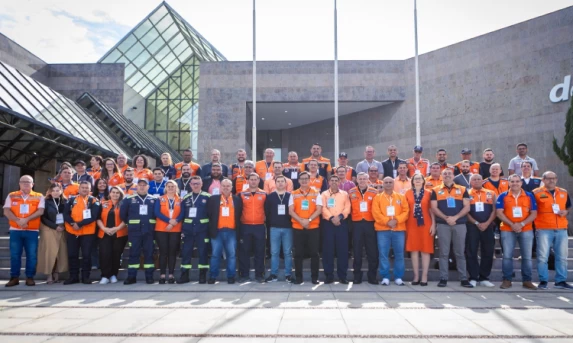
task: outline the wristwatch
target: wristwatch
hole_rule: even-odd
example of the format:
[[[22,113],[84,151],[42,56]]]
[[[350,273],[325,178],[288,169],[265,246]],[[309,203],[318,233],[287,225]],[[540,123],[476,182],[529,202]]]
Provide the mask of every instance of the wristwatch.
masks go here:
[[[476,225],[480,224],[477,220],[473,223]]]
[[[524,227],[526,225],[522,222],[520,222],[521,226]]]

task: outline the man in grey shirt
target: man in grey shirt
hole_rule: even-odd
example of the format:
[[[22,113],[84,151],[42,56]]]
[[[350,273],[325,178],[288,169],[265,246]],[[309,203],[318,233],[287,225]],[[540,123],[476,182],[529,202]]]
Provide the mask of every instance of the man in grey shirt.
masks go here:
[[[522,176],[521,165],[522,162],[525,161],[531,162],[533,171],[533,175],[537,177],[539,176],[539,169],[535,160],[527,155],[528,149],[527,144],[523,143],[518,143],[516,148],[518,155],[511,159],[508,167],[509,171],[509,175],[516,174]]]
[[[371,166],[376,166],[380,172],[383,168],[381,162],[378,161],[374,159],[375,154],[375,150],[374,147],[370,146],[366,146],[364,154],[365,158],[365,159],[357,164],[356,169],[356,173],[364,172],[364,173],[368,174],[368,171]]]
[[[463,186],[469,189],[470,188],[470,178],[472,174],[471,172],[470,174],[470,161],[466,160],[465,160],[460,163],[461,171],[461,173],[454,177],[453,181],[455,184]]]

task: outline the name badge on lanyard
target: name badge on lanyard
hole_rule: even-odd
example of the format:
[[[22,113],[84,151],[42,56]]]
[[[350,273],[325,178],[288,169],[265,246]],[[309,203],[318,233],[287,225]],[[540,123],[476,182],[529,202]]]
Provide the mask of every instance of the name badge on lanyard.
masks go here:
[[[286,205],[282,204],[279,204],[278,207],[278,215],[285,215],[286,213]]]
[[[520,207],[513,207],[512,212],[514,218],[521,218],[523,217],[522,208]]]
[[[181,199],[182,198],[186,196],[188,192],[185,190],[181,190],[180,197],[181,195]]]
[[[361,201],[360,204],[360,212],[368,212],[368,203],[365,201]]]
[[[393,206],[387,206],[386,208],[386,212],[387,216],[395,216],[395,207]]]
[[[301,205],[301,209],[304,210],[309,210],[309,201],[305,199],[306,200],[302,200]]]
[[[327,203],[327,207],[330,208],[334,208],[335,206],[335,198],[328,198]]]
[[[139,215],[148,215],[148,206],[146,205],[140,205],[139,208]]]
[[[558,214],[560,212],[560,208],[558,203],[557,205],[556,203],[552,205],[552,207],[554,214]]]
[[[170,209],[169,212],[169,218],[172,219],[173,218],[173,214],[174,210],[172,209]]]
[[[189,209],[189,217],[191,218],[195,218],[197,215],[197,208],[193,207]]]
[[[212,192],[213,191],[212,195],[217,195],[221,194],[219,192],[219,188],[213,188]]]
[[[222,207],[222,216],[225,217],[229,217],[230,215],[230,211],[229,207]]]
[[[28,214],[29,212],[29,204],[20,204],[20,214]]]
[[[394,169],[393,172],[393,178],[396,178],[397,176],[397,170]]]
[[[273,175],[273,173],[267,172],[265,177],[265,181],[266,180],[272,179]]]
[[[57,214],[56,217],[56,224],[64,224],[64,219],[63,214]]]
[[[83,217],[84,221],[86,219],[91,219],[91,211],[88,209],[82,211],[83,213]]]
[[[297,171],[293,171],[292,173],[291,171],[291,180],[299,179],[298,178],[298,173]]]
[[[455,199],[452,197],[448,197],[447,200],[447,208],[455,208],[456,206]]]
[[[476,202],[475,205],[475,211],[478,212],[483,212],[484,210],[484,203],[482,202]]]

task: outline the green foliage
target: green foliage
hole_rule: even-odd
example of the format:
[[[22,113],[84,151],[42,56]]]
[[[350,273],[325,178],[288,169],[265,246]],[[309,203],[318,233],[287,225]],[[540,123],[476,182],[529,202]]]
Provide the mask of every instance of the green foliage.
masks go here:
[[[568,171],[571,176],[573,176],[573,97],[571,100],[571,105],[566,115],[565,126],[565,134],[563,144],[559,146],[555,137],[554,136],[553,143],[553,149],[556,154],[563,162],[568,168]]]

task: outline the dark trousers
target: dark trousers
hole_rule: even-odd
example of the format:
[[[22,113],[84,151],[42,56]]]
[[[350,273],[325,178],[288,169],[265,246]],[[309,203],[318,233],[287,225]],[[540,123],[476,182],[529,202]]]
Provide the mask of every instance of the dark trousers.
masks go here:
[[[333,279],[334,275],[334,259],[335,253],[337,258],[337,274],[339,279],[343,280],[347,279],[348,259],[348,223],[344,220],[340,221],[340,226],[336,226],[329,221],[323,220],[322,225],[323,234],[322,241],[323,246],[322,251],[322,259],[325,277],[328,279]]]
[[[480,231],[476,225],[467,222],[466,245],[466,265],[469,276],[469,280],[481,281],[488,280],[492,269],[494,249],[495,242],[494,233],[494,224],[490,225],[484,232]],[[480,248],[481,264],[478,260],[478,246]]]
[[[181,240],[181,232],[164,232],[156,231],[155,236],[159,249],[159,264],[160,274],[166,274],[166,270],[168,269],[169,274],[173,274],[175,269],[176,259],[180,244]]]
[[[119,237],[119,239],[116,234],[112,235],[112,236],[105,234],[99,241],[99,247],[100,253],[99,255],[101,272],[101,276],[109,279],[112,275],[117,277],[120,267],[121,257],[127,242],[127,236]]]
[[[266,229],[265,225],[249,225],[243,224],[241,227],[241,234],[239,242],[239,274],[243,277],[249,277],[250,265],[250,259],[251,251],[254,251],[254,257],[255,277],[264,277],[265,273],[265,253],[266,233]]]
[[[379,261],[378,256],[377,235],[374,226],[374,222],[371,222],[364,220],[357,222],[352,222],[353,226],[353,252],[354,258],[353,262],[354,276],[355,281],[362,281],[362,249],[365,248],[368,262],[368,274],[367,272],[368,281],[376,282],[377,278],[377,273]]]
[[[293,251],[295,270],[295,276],[296,280],[302,280],[303,270],[303,261],[305,254],[309,255],[311,259],[311,278],[314,280],[318,280],[319,268],[319,257],[320,235],[320,231],[318,228],[309,230],[297,229],[293,229]]]
[[[135,278],[140,265],[140,256],[143,251],[144,261],[145,275],[147,279],[153,278],[153,274],[155,267],[153,256],[154,245],[153,232],[146,232],[144,233],[138,230],[128,230],[128,240],[130,244],[129,256],[128,273],[128,278]]]
[[[81,248],[82,260],[81,266],[83,279],[89,279],[91,268],[91,251],[93,243],[96,237],[94,234],[77,236],[66,231],[66,237],[70,278],[79,278],[80,260],[79,262],[80,250]]]
[[[209,269],[209,263],[208,259],[207,248],[210,244],[209,245],[208,231],[206,230],[202,232],[188,232],[190,233],[183,232],[183,243],[181,255],[181,269],[186,269],[188,270],[192,268],[191,264],[193,252],[194,247],[196,246],[198,250],[198,269]]]

